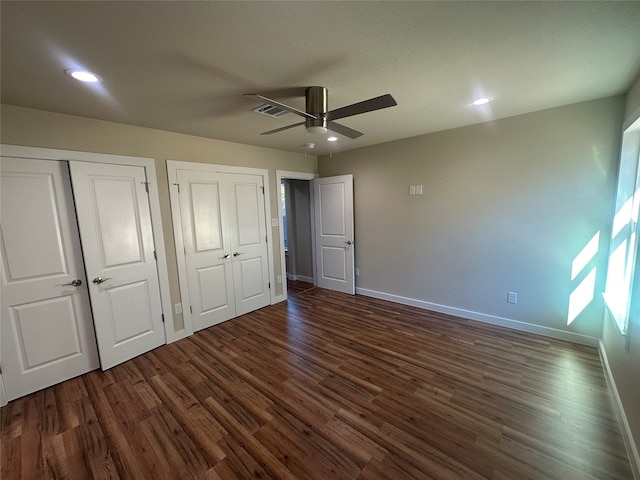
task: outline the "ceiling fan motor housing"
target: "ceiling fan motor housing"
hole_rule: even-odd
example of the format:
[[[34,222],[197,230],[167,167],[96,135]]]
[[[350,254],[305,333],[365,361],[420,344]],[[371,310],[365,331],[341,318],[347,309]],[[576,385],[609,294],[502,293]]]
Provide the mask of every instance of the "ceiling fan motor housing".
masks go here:
[[[315,119],[307,118],[305,124],[305,128],[312,133],[326,133],[327,129],[327,124],[328,100],[328,90],[324,87],[317,86],[307,87],[305,94],[306,100],[306,112],[317,117]]]

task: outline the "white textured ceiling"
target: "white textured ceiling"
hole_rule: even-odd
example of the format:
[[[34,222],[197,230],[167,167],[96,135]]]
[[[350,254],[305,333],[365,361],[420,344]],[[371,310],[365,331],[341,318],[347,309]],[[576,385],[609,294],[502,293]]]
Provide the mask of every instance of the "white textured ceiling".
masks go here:
[[[390,92],[399,106],[339,120],[343,124],[366,134],[355,141],[344,137],[330,147],[335,152],[567,104],[625,93],[640,72],[640,2],[477,2],[314,2],[233,2],[59,2],[1,1],[1,97],[3,103],[291,151],[304,151],[303,143],[315,142],[314,155],[330,152],[324,137],[307,134],[301,127],[264,137],[259,133],[303,120],[290,112],[277,120],[250,111],[261,104],[243,97],[243,93],[259,93],[304,110],[303,88],[314,85],[328,87],[330,110]],[[105,79],[99,88],[80,84],[63,74],[64,69],[84,66]],[[476,95],[489,95],[495,99],[488,107],[472,107],[468,104]]]

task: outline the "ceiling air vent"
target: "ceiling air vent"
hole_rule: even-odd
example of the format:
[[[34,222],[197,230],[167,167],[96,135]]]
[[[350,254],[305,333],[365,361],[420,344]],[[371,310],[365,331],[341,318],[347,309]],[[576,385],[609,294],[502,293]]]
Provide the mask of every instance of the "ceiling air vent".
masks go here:
[[[257,108],[253,109],[254,112],[273,117],[277,118],[282,116],[288,112],[281,108],[269,104],[265,104]]]

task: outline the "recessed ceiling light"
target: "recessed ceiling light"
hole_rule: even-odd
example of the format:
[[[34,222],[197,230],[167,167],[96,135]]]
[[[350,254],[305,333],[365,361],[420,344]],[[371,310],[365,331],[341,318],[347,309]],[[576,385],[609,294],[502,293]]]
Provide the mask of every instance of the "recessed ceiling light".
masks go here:
[[[492,100],[490,97],[481,97],[471,102],[471,105],[475,106],[479,106],[484,105],[488,103]]]
[[[90,83],[99,83],[103,80],[97,75],[91,72],[87,71],[73,69],[65,70],[65,74],[79,81]]]
[[[334,136],[331,136],[327,138],[327,141],[332,142],[334,142],[338,140],[338,138]]]

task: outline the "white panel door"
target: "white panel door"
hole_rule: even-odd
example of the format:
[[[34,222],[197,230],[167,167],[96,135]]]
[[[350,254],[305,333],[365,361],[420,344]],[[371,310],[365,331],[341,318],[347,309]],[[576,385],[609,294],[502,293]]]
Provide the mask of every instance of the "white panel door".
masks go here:
[[[231,247],[228,230],[226,198],[221,180],[224,176],[211,172],[177,170],[177,176],[180,187],[179,195],[185,258],[187,270],[187,278],[193,325],[195,331],[206,328],[236,316],[233,282]]]
[[[99,363],[79,237],[76,223],[67,162],[4,158],[0,161],[1,192],[0,229],[1,233],[2,281],[1,361],[7,397],[11,400],[98,368]]]
[[[350,294],[355,294],[354,267],[354,236],[353,213],[353,175],[342,175],[344,176],[327,177],[314,180],[314,197],[316,232],[317,286]]]
[[[224,174],[227,188],[229,209],[229,227],[232,247],[233,283],[235,295],[236,315],[242,315],[270,304],[266,223],[264,206],[263,177],[256,175]]]
[[[105,370],[165,343],[161,304],[148,197],[145,171],[143,167],[77,162],[70,162],[70,166],[77,213],[84,254],[95,327],[102,369]]]

